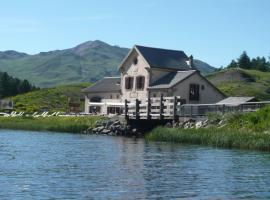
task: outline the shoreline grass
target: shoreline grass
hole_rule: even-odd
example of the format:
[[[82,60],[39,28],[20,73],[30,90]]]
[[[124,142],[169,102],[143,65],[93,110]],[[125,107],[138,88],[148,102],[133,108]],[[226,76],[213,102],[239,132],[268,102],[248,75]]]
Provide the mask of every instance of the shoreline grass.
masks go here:
[[[150,141],[171,142],[176,143],[191,144],[208,145],[208,146],[228,148],[249,149],[265,151],[270,151],[270,107],[268,106],[259,110],[255,112],[247,113],[237,113],[226,116],[227,115],[222,116],[226,122],[225,126],[221,128],[216,126],[207,128],[191,129],[158,127],[154,129],[149,133],[145,135],[145,140]]]
[[[29,117],[0,117],[0,129],[24,130],[39,131],[63,132],[76,133],[81,133],[89,128],[93,128],[98,120],[102,117],[94,116],[70,117],[64,117],[54,116],[52,117],[41,117],[37,118]]]
[[[191,129],[173,128],[157,127],[144,137],[148,141],[153,141],[166,142],[188,144],[194,144],[226,148],[251,149],[265,151],[270,151],[270,132],[262,132],[260,133],[256,132],[236,130],[234,129],[223,128]]]

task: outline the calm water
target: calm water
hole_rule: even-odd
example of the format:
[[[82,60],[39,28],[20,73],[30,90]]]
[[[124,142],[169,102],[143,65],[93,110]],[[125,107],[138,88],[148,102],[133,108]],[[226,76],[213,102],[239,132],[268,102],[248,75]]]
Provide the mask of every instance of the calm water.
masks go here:
[[[247,151],[217,149],[205,147],[150,143],[146,143],[141,139],[137,140],[127,138],[115,137],[46,133],[0,130],[0,199],[133,199],[264,199],[270,199],[270,154],[266,153]]]

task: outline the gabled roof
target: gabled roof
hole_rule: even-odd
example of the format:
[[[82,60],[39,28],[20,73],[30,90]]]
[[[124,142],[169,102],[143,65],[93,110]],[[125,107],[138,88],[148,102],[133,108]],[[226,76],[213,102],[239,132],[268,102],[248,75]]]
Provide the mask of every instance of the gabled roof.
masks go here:
[[[171,72],[157,80],[153,83],[150,85],[149,89],[167,89],[172,87],[178,83],[184,80],[195,73],[196,73],[196,70],[191,70],[187,71],[183,71]]]
[[[100,80],[93,85],[86,88],[82,89],[82,92],[87,93],[104,92],[120,92],[120,84],[121,78],[119,77],[104,77],[104,78]]]
[[[191,70],[192,68],[188,65],[187,61],[189,61],[189,59],[187,55],[182,51],[156,48],[148,47],[137,45],[135,45],[135,47],[144,58],[150,66],[152,68],[160,68],[178,70],[178,71]]]
[[[216,103],[219,104],[228,104],[239,105],[247,102],[251,102],[257,99],[254,98],[256,97],[229,97],[227,98],[222,100]]]

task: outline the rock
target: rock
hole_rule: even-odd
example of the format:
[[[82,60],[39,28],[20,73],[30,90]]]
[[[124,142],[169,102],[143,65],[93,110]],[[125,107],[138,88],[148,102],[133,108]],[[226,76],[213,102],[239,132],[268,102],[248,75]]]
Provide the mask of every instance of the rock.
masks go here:
[[[184,124],[184,129],[186,129],[190,128],[190,122],[188,122]]]
[[[198,121],[195,125],[196,130],[197,129],[202,128],[203,124],[203,122],[202,121]]]
[[[105,128],[108,129],[110,129],[110,127],[113,123],[113,122],[109,120],[110,121],[107,121]]]
[[[193,119],[189,119],[185,121],[184,120],[184,124],[189,123],[195,123],[195,120]]]
[[[93,134],[94,133],[98,132],[98,128],[93,128],[95,129],[92,129]]]
[[[169,122],[168,121],[165,125],[165,127],[170,128],[172,128],[172,124]]]
[[[178,125],[179,128],[183,128],[184,127],[184,123],[183,122],[179,122]]]
[[[137,129],[135,128],[132,129],[132,134],[136,134],[137,133]]]
[[[105,127],[104,126],[100,126],[96,128],[98,133],[100,133]]]
[[[103,129],[101,132],[101,134],[109,134],[111,131],[107,129]]]
[[[218,125],[223,125],[224,123],[224,121],[222,120],[218,122]]]
[[[114,126],[119,125],[120,125],[120,121],[118,120],[113,123]]]

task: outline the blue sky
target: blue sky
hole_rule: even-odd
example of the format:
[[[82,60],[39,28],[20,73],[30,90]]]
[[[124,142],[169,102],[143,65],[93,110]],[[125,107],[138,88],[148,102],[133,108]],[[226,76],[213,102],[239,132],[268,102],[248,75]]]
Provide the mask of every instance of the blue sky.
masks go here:
[[[222,65],[227,65],[233,58],[237,58],[244,49],[251,56],[270,56],[270,0],[264,0],[142,0],[116,0],[112,1],[98,0],[48,0],[44,1],[38,0],[0,0],[0,51],[11,49],[32,54],[44,51],[69,48],[86,41],[99,39],[110,44],[126,47],[131,47],[135,44],[165,48],[184,50],[188,55],[193,54],[194,58],[198,58],[218,67]]]

